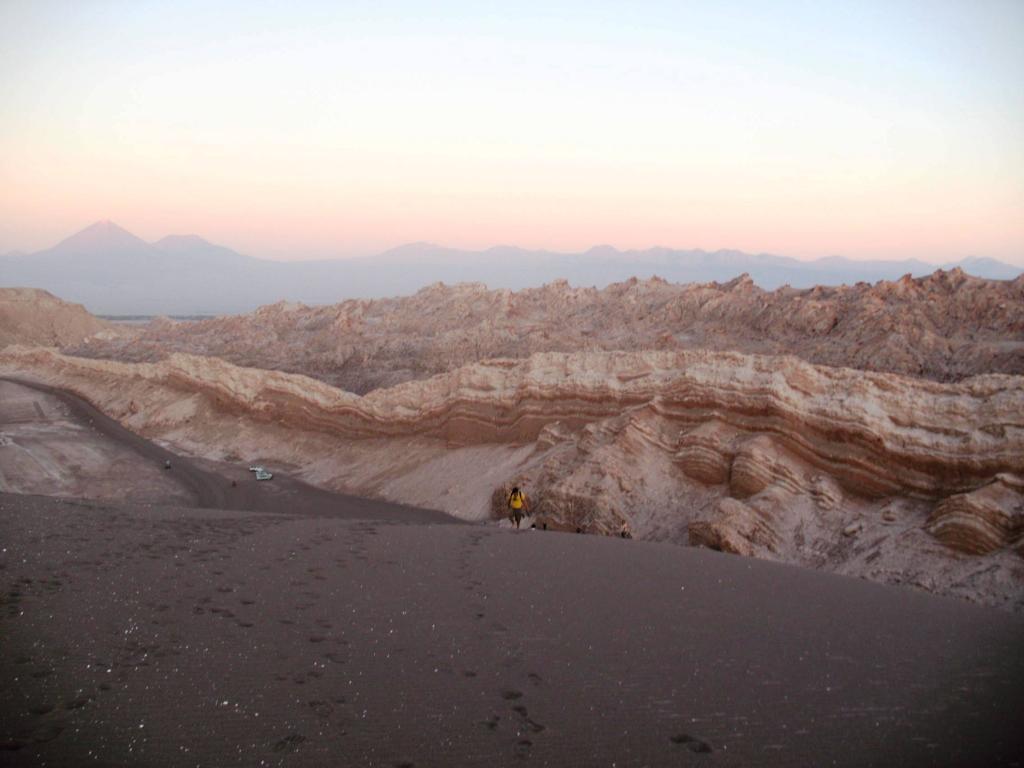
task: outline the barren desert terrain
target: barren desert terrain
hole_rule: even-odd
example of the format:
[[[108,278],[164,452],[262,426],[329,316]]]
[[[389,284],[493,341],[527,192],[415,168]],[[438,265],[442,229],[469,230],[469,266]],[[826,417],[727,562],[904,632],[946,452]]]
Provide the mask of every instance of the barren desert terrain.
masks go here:
[[[0,4],[0,768],[662,768],[681,767],[1024,768],[1024,1],[378,3],[96,1]]]
[[[466,319],[454,297],[477,296],[483,309],[496,297],[459,285],[418,294],[413,315],[314,332],[352,350],[341,369],[364,391],[347,391],[319,367],[310,318],[353,308],[266,308],[248,316],[111,331],[49,296],[18,311],[74,319],[64,351],[25,334],[0,351],[0,517],[4,644],[0,672],[6,696],[0,746],[11,765],[151,764],[286,765],[679,765],[1015,765],[1023,750],[1016,724],[1024,673],[1019,654],[1023,609],[1024,378],[1016,370],[1014,314],[998,306],[977,353],[961,333],[939,346],[959,357],[929,356],[931,376],[833,366],[788,355],[661,343],[643,306],[619,342],[581,343],[576,351],[532,349],[530,340],[495,358],[490,335],[470,349],[451,340]],[[502,510],[511,484],[527,488],[535,530],[510,531]],[[632,284],[614,288],[594,316],[626,306],[632,290],[685,293],[704,288]],[[224,360],[208,342],[225,328],[224,350],[248,337],[250,360]],[[914,346],[881,336],[872,342],[878,369],[899,367],[880,351]],[[567,345],[581,322],[565,312],[551,327]],[[975,295],[1002,297],[1013,285],[970,284]],[[270,466],[275,479],[258,483],[247,468]],[[659,320],[681,338],[692,324]],[[637,538],[626,542],[616,535],[625,521]],[[945,286],[943,275],[912,284]]]
[[[565,282],[519,292],[485,290],[478,285],[436,286],[409,297],[317,307],[274,305],[246,315],[195,322],[154,321],[141,329],[81,336],[61,353],[40,347],[10,346],[0,356],[0,369],[77,392],[132,430],[197,457],[219,462],[273,461],[304,481],[329,490],[426,507],[472,521],[500,518],[509,487],[527,488],[535,522],[556,528],[615,535],[626,522],[638,538],[697,545],[952,595],[1013,610],[1024,609],[1024,422],[1024,281],[986,281],[955,270],[897,282],[765,292],[743,277],[726,284],[676,286],[659,280],[631,281],[602,290],[570,288]]]

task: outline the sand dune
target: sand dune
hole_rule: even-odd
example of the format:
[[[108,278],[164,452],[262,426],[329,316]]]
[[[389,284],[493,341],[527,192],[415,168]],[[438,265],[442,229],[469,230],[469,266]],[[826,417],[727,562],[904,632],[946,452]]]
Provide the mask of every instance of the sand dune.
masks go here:
[[[1019,725],[1024,677],[1019,649],[1024,633],[1022,618],[945,599],[697,549],[550,532],[508,532],[481,526],[423,525],[314,516],[109,505],[0,494],[3,653],[0,657],[0,736],[4,765],[85,765],[98,753],[107,765],[360,765],[371,766],[638,765],[829,765],[848,766],[1012,765],[1023,749]]]

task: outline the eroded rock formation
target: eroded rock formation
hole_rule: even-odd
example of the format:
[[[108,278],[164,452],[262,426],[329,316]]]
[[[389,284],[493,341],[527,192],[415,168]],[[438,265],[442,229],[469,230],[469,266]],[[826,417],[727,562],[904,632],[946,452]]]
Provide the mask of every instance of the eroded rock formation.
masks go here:
[[[411,297],[314,308],[280,304],[247,315],[188,324],[157,321],[138,337],[89,339],[67,356],[50,349],[10,347],[0,355],[0,371],[36,377],[82,394],[137,431],[214,460],[275,462],[321,486],[433,507],[473,520],[499,515],[511,484],[527,487],[536,519],[556,528],[614,535],[625,521],[640,538],[675,541],[842,572],[1024,609],[1024,416],[1024,375],[1024,361],[1024,278],[1000,284],[953,272],[874,285],[763,292],[742,278],[723,285],[673,286],[660,281],[631,281],[600,291],[554,284],[530,292],[488,291],[481,286],[434,286]]]
[[[762,510],[750,506],[735,498],[723,498],[716,505],[710,518],[693,521],[688,528],[690,543],[709,547],[721,551],[750,556],[766,556],[779,552],[780,541],[772,519]]]
[[[1024,529],[1024,482],[1021,477],[1008,474],[999,474],[990,483],[972,491],[948,496],[936,505],[927,523],[928,531],[951,547],[961,551],[980,555],[989,553],[1013,544],[1019,548]]]
[[[864,559],[862,575],[893,579],[898,551],[880,562],[857,548],[886,529],[884,539],[926,529],[947,547],[996,559],[1000,568],[1017,569],[1024,469],[1024,377],[984,375],[953,384],[816,366],[791,357],[766,357],[704,351],[616,353],[539,354],[525,360],[493,360],[360,396],[303,376],[234,366],[218,359],[175,354],[156,364],[130,364],[65,356],[53,350],[10,347],[0,357],[1,370],[37,377],[79,392],[138,431],[215,458],[276,460],[300,467],[307,478],[337,488],[434,506],[472,518],[486,517],[509,482],[529,488],[537,518],[552,526],[613,535],[625,519],[638,535],[700,544],[731,552],[838,569],[855,556]],[[421,484],[430,488],[426,499],[415,494]],[[948,562],[951,572],[973,566]],[[1024,580],[1012,599],[1022,599]]]
[[[175,351],[217,357],[242,365],[301,373],[357,393],[443,373],[488,358],[525,358],[539,352],[675,350],[707,348],[765,354],[793,354],[810,362],[953,381],[984,372],[1024,374],[1024,275],[1013,282],[983,280],[955,270],[922,278],[848,286],[762,291],[745,276],[727,283],[677,285],[656,279],[619,283],[602,290],[570,287],[565,281],[523,291],[487,290],[482,284],[434,285],[406,298],[354,300],[331,306],[313,307],[281,302],[249,314],[189,323],[154,322],[139,338],[94,342],[74,348],[75,354],[131,361],[156,361]]]
[[[91,315],[81,305],[66,302],[45,291],[32,288],[0,288],[0,348],[11,344],[55,346],[60,347],[79,344],[88,338],[101,334],[104,341],[110,341],[121,334],[115,326]]]
[[[86,381],[145,381],[150,385],[203,395],[225,410],[347,439],[421,436],[442,439],[454,445],[532,442],[554,422],[573,430],[644,408],[652,418],[634,424],[658,423],[643,439],[662,447],[689,477],[722,483],[726,464],[731,494],[741,499],[776,485],[798,494],[810,494],[814,481],[802,467],[833,476],[842,487],[867,498],[898,494],[936,498],[977,488],[1002,472],[1024,473],[1024,378],[998,375],[979,376],[954,385],[851,370],[817,367],[790,357],[768,357],[706,351],[618,353],[537,354],[525,360],[492,360],[359,396],[303,376],[235,366],[218,359],[176,354],[156,364],[130,364],[75,358],[47,350],[11,348],[5,358],[9,366]],[[692,454],[697,440],[705,440],[695,461]],[[705,439],[719,429],[713,449]]]

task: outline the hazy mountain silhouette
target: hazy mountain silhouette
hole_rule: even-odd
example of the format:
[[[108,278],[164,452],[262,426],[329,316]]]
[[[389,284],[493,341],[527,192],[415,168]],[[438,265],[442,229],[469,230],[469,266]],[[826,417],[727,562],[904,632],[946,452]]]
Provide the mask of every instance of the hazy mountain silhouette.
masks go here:
[[[261,274],[264,263],[207,243],[199,238],[167,238],[155,244],[148,243],[109,221],[100,221],[62,241],[53,247],[33,254],[0,260],[0,285],[43,288],[66,300],[82,303],[92,312],[102,314],[184,314],[201,312],[236,311],[250,307],[250,296],[255,294],[252,278]]]
[[[503,245],[480,251],[467,251],[426,243],[411,243],[368,258],[330,261],[278,262],[248,257],[193,235],[172,235],[150,244],[109,221],[100,221],[46,250],[33,254],[0,256],[0,285],[43,288],[64,299],[81,303],[97,314],[195,314],[240,312],[281,300],[327,304],[354,297],[371,298],[411,293],[433,282],[479,281],[493,287],[524,288],[563,278],[578,286],[602,286],[631,277],[659,276],[673,282],[725,282],[745,272],[766,290],[787,284],[795,287],[896,279],[907,273],[917,276],[933,272],[937,266],[920,261],[858,261],[835,256],[808,262],[769,254],[751,254],[730,250],[711,252],[662,248],[622,251],[603,244],[582,253],[534,251]],[[973,275],[995,279],[1012,279],[1024,270],[990,258],[968,258],[943,267],[959,266]]]

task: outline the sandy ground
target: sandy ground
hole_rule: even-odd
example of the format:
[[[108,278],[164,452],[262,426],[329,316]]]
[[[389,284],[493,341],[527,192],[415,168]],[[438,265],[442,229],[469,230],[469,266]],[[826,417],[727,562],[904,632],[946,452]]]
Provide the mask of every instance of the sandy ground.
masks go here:
[[[487,527],[127,506],[0,495],[2,606],[0,610],[3,763],[10,765],[416,765],[676,766],[681,765],[1014,765],[1024,754],[1019,717],[1024,707],[1024,619],[1001,612],[841,577],[672,545],[543,532],[511,533]]]
[[[13,766],[504,765],[594,766],[763,765],[1020,765],[1024,760],[1019,714],[1024,710],[1024,617],[844,577],[672,545],[454,523],[438,513],[328,493],[287,478],[256,484],[243,467],[199,465],[174,456],[169,502],[185,495],[193,506],[0,493],[0,763]],[[66,395],[52,392],[71,427],[91,426],[104,452],[122,448],[137,469],[161,467],[167,453]],[[20,422],[5,416],[4,434]]]
[[[180,482],[162,469],[161,463],[143,458],[133,449],[105,436],[89,415],[77,413],[58,396],[0,379],[0,491],[33,493],[98,499],[189,503],[192,499]]]
[[[451,517],[439,512],[332,492],[295,480],[272,467],[274,479],[258,483],[246,465],[193,459],[176,454],[130,431],[81,398],[45,385],[0,378],[0,466],[0,491],[103,500],[185,504],[205,508],[304,513],[353,518],[367,517],[424,522],[452,522]],[[171,462],[171,470],[164,469],[166,460]]]

